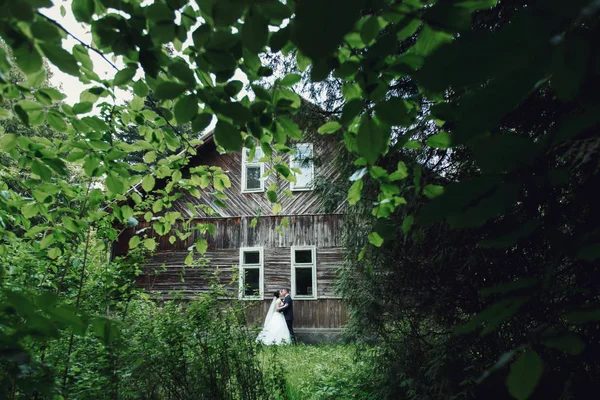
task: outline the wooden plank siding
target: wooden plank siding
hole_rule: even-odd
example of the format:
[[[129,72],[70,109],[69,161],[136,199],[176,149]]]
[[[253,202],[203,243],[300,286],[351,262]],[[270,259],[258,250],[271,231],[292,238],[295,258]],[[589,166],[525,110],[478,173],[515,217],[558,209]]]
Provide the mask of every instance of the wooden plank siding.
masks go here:
[[[277,198],[283,209],[279,214],[288,215],[297,215],[321,213],[323,200],[319,194],[312,190],[300,190],[292,191],[293,197],[288,196],[285,192],[290,190],[290,183],[274,172],[265,178],[264,192],[248,193],[242,193],[242,153],[218,154],[214,140],[210,136],[204,145],[198,149],[198,154],[191,159],[190,165],[204,165],[220,167],[227,175],[232,185],[223,192],[228,196],[226,202],[227,208],[222,208],[217,205],[214,197],[210,194],[216,191],[211,187],[201,191],[201,197],[197,198],[186,192],[183,196],[173,202],[170,208],[162,211],[179,211],[184,218],[201,217],[210,217],[199,206],[209,205],[214,211],[216,216],[225,217],[272,215],[272,205],[266,197],[266,189],[273,183],[277,183]],[[339,151],[339,144],[330,137],[325,138],[316,136],[309,136],[304,142],[313,144],[313,157],[315,181],[333,182],[339,175],[334,161]],[[283,161],[289,164],[289,155],[283,154]],[[343,212],[344,205],[340,204],[335,213]],[[265,162],[265,172],[274,166]],[[191,211],[187,204],[195,205],[196,209]]]
[[[301,330],[339,330],[347,321],[347,315],[344,303],[339,299],[321,299],[312,301],[294,300],[294,329]],[[247,310],[246,314],[249,324],[254,324],[263,325],[266,314],[271,303],[271,299],[252,303]]]
[[[295,300],[295,326],[301,328],[322,329],[340,328],[345,319],[345,311],[341,300],[337,298],[334,290],[336,271],[344,259],[339,235],[343,223],[342,215],[328,214],[324,215],[300,215],[288,216],[289,224],[278,233],[275,229],[284,216],[261,217],[255,228],[250,227],[251,217],[194,219],[188,228],[193,234],[184,241],[178,240],[171,245],[167,236],[157,237],[157,251],[147,259],[142,274],[138,279],[138,285],[151,293],[156,293],[167,299],[175,292],[186,297],[191,297],[209,291],[211,279],[216,279],[236,297],[238,290],[239,252],[240,247],[263,247],[264,283],[264,301],[253,302],[248,314],[250,323],[260,322],[270,304],[272,291],[291,286],[291,246],[314,245],[316,249],[317,287],[317,300]],[[208,250],[203,258],[197,258],[198,266],[186,266],[184,262],[189,249],[201,234],[193,226],[209,223],[215,225],[215,235],[207,233],[202,235],[208,243]],[[117,255],[125,253],[128,240],[134,233],[133,229],[122,235],[116,247]],[[136,229],[151,228],[144,232],[151,237],[155,236],[149,223],[143,222]],[[186,232],[181,223],[173,228]]]

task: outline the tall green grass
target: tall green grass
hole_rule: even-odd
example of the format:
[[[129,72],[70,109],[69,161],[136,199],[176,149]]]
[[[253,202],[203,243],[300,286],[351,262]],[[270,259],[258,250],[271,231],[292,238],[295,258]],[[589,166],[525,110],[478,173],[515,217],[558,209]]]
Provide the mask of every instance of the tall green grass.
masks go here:
[[[282,373],[287,385],[285,395],[281,396],[282,399],[297,400],[367,399],[374,400],[381,398],[378,394],[378,384],[379,380],[374,361],[374,349],[359,348],[354,345],[297,345],[293,346],[264,346],[259,354],[263,368],[268,369],[276,359],[283,369]]]

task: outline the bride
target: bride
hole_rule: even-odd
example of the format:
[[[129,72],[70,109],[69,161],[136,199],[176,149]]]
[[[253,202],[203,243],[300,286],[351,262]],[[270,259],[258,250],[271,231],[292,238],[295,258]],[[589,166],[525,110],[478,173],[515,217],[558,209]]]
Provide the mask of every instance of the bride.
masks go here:
[[[290,334],[284,317],[282,313],[278,312],[283,303],[279,297],[280,295],[279,290],[273,293],[274,297],[266,316],[264,326],[257,338],[256,341],[267,345],[274,344],[290,343]]]

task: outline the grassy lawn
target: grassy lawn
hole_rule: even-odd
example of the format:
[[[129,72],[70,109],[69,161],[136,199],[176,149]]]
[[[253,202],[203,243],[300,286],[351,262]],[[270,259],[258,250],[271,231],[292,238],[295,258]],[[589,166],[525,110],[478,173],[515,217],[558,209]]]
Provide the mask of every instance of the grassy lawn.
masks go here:
[[[287,383],[287,395],[290,400],[360,399],[376,399],[374,383],[375,371],[366,354],[357,357],[355,345],[297,345],[295,346],[265,346],[261,352],[262,363],[276,359],[283,367],[283,375]]]

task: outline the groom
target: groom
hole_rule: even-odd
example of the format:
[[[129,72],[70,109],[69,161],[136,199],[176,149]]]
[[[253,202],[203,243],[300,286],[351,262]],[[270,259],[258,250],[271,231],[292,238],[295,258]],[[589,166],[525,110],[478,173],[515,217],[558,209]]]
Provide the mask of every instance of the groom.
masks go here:
[[[293,343],[296,343],[295,335],[293,329],[293,301],[289,293],[289,289],[285,288],[280,290],[280,293],[283,298],[283,305],[279,311],[283,313],[291,338]]]

